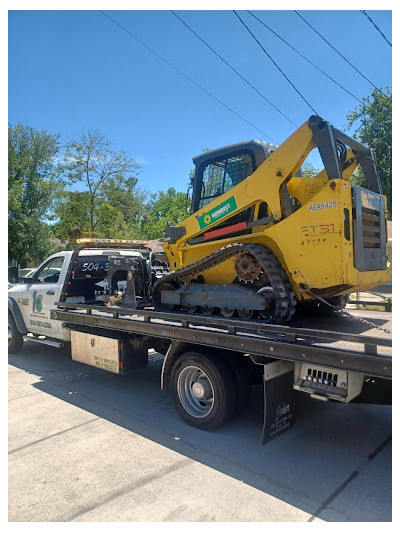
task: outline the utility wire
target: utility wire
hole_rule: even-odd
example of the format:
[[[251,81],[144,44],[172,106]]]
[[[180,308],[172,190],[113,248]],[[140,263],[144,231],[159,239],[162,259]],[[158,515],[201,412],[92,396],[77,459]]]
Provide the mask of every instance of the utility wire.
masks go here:
[[[199,35],[195,31],[175,12],[172,9],[171,12],[176,17],[204,44],[235,73],[249,86],[277,111],[294,126],[298,127],[296,123],[295,123],[287,116],[276,106],[264,95],[255,87],[231,65],[217,52]]]
[[[244,22],[235,10],[232,10],[242,24],[247,30],[253,38],[276,67],[290,84],[293,88],[307,105],[314,113],[314,114],[318,115],[318,114],[311,105],[286,75],[271,56],[261,44],[249,28]]]
[[[357,97],[353,94],[347,89],[319,67],[310,60],[300,52],[271,28],[267,25],[259,18],[255,14],[248,10],[246,11],[262,24],[266,28],[282,41],[305,60],[334,83],[363,105],[364,105],[362,101]]]
[[[369,83],[384,96],[386,96],[382,91],[359,70],[345,57],[330,43],[314,28],[306,19],[295,10],[293,11],[321,38],[343,59],[357,72]]]
[[[243,121],[259,132],[264,136],[269,139],[275,144],[280,144],[273,139],[230,107],[218,98],[187,75],[182,71],[156,52],[124,27],[103,11],[99,10],[100,13],[102,14],[127,34],[145,48],[177,72],[182,76],[200,89],[208,95]]]
[[[391,47],[392,47],[392,43],[388,40],[384,34],[372,19],[366,12],[365,10],[360,10],[361,13],[364,14],[371,23],[375,28],[382,36],[389,45]]]

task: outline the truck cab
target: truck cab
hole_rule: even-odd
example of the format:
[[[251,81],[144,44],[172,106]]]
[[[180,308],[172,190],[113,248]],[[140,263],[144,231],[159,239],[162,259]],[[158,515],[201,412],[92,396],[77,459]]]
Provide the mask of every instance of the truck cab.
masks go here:
[[[62,342],[70,342],[70,331],[63,327],[63,323],[52,318],[50,312],[56,302],[61,302],[81,304],[104,305],[104,295],[108,295],[108,288],[107,279],[109,267],[109,257],[121,255],[125,257],[142,255],[150,264],[152,253],[146,241],[107,239],[82,239],[82,246],[74,251],[64,251],[56,253],[47,258],[36,270],[34,274],[9,287],[8,292],[9,322],[9,345],[13,327],[15,336],[32,335],[34,339],[55,339]],[[120,283],[122,291],[124,282]]]
[[[48,336],[61,339],[68,340],[69,332],[61,328],[62,324],[50,318],[50,310],[55,302],[59,301],[65,277],[70,261],[72,255],[72,251],[68,252],[60,252],[49,257],[41,264],[32,277],[24,279],[24,282],[18,283],[10,287],[8,291],[9,309],[11,304],[14,314],[19,314],[19,322],[22,327],[22,321],[27,331],[35,334]]]

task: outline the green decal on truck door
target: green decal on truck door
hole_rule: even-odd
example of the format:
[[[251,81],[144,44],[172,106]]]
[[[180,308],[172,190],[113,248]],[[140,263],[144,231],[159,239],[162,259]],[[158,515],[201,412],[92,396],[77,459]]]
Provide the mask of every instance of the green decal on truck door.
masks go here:
[[[212,209],[198,217],[198,221],[200,229],[204,229],[215,222],[237,209],[237,205],[234,196],[231,197]]]

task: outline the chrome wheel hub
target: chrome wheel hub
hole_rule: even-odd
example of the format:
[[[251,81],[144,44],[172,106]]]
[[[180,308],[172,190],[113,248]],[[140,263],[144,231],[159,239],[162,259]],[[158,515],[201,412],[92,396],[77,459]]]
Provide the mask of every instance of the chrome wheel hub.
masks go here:
[[[214,393],[212,385],[206,373],[200,368],[196,366],[188,366],[182,370],[178,377],[177,386],[177,390],[180,401],[185,410],[192,416],[196,418],[202,418],[208,415],[212,410],[214,403]]]

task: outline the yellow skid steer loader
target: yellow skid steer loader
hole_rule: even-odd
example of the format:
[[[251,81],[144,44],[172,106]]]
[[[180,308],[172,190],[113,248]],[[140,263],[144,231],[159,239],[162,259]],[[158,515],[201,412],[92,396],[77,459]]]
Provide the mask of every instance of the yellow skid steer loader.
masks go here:
[[[176,226],[166,227],[163,245],[171,271],[154,285],[152,298],[156,309],[163,311],[180,310],[189,313],[220,314],[225,317],[236,315],[244,319],[255,317],[271,323],[287,323],[293,315],[297,304],[306,302],[333,309],[341,309],[349,293],[368,290],[387,281],[390,275],[387,265],[386,204],[382,191],[373,150],[344,134],[319,117],[313,115],[279,147],[258,141],[242,142],[207,152],[193,158],[195,165],[191,212],[188,218]],[[325,169],[313,177],[301,176],[301,166],[313,148],[318,148]],[[359,164],[365,177],[367,189],[350,184],[349,179]]]

